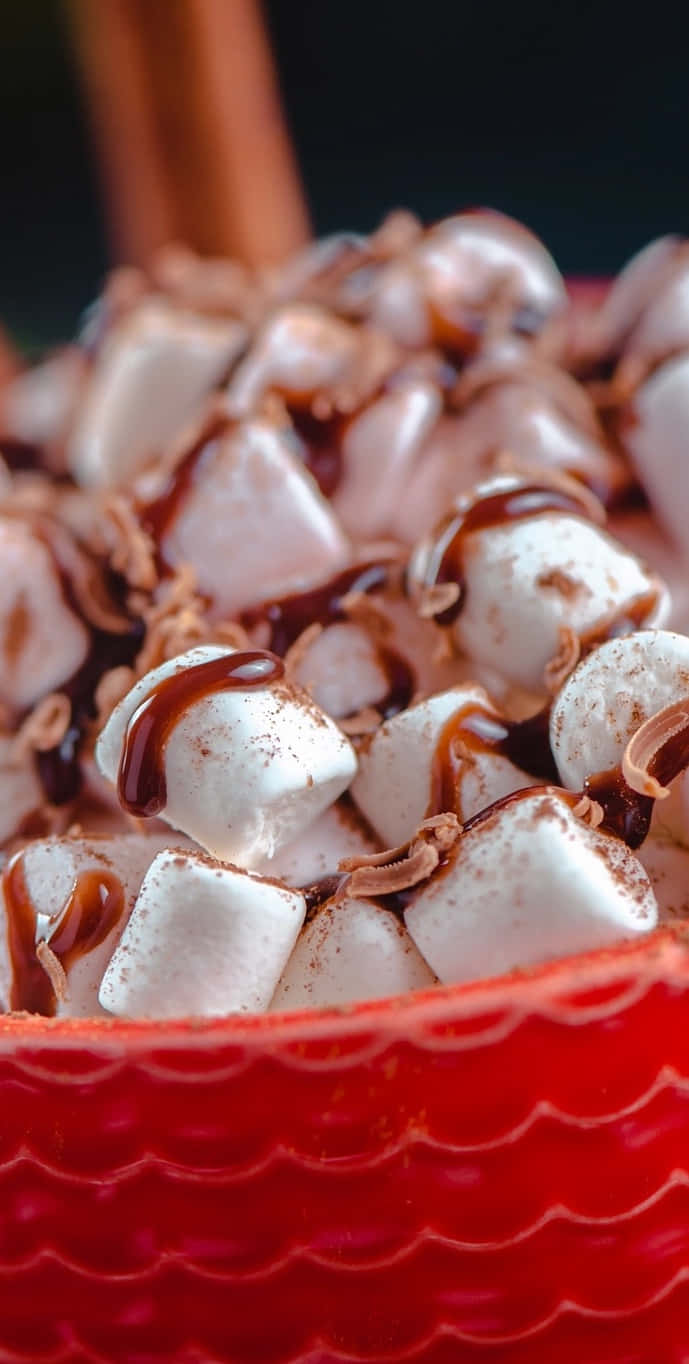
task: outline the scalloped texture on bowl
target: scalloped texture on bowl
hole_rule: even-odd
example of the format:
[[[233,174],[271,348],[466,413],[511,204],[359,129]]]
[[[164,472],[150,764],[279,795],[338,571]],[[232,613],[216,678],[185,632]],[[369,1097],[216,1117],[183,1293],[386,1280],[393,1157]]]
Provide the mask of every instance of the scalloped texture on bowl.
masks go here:
[[[452,1364],[687,1360],[689,1340],[689,939],[661,930],[640,945],[576,958],[516,977],[324,1013],[168,1024],[0,1017],[0,1364],[127,1360],[142,1364],[346,1364]]]

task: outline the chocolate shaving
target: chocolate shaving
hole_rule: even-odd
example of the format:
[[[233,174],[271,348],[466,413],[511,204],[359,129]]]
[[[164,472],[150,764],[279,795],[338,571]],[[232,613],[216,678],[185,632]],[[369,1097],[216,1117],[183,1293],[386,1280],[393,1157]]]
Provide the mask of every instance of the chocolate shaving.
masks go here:
[[[46,752],[59,745],[65,734],[71,719],[71,704],[68,697],[62,692],[55,692],[46,696],[37,704],[18,730],[12,745],[12,760],[21,762],[31,752]]]
[[[383,607],[376,602],[370,595],[364,592],[353,590],[342,596],[339,602],[339,608],[351,622],[361,626],[374,638],[382,639],[388,637],[392,630],[392,624]]]
[[[394,893],[411,888],[430,877],[444,856],[461,835],[461,824],[454,814],[444,813],[423,821],[412,840],[398,847],[375,854],[365,855],[344,859],[339,864],[339,870],[350,873],[344,887],[348,895],[376,896]]]
[[[456,582],[443,582],[430,585],[422,585],[415,593],[415,608],[418,615],[424,619],[431,619],[442,614],[455,605],[459,598],[461,593],[460,585]]]
[[[59,959],[51,949],[45,940],[41,940],[36,947],[36,958],[48,977],[58,1001],[63,1002],[68,1001],[69,995],[66,973]]]
[[[103,510],[106,527],[111,531],[112,542],[109,547],[111,567],[123,576],[131,587],[150,592],[155,586],[158,578],[155,562],[155,548],[152,538],[143,530],[127,500],[119,494],[111,494],[105,499]]]
[[[666,707],[645,721],[631,738],[624,752],[621,767],[623,777],[629,787],[639,794],[656,799],[663,799],[670,795],[669,787],[657,778],[661,773],[668,782],[689,764],[689,698],[685,698]],[[681,736],[682,743],[672,743]]]
[[[604,820],[604,810],[600,803],[590,798],[588,795],[584,794],[575,806],[572,807],[572,813],[586,823],[593,829],[598,828]]]
[[[339,728],[347,735],[355,736],[373,733],[379,727],[382,718],[380,713],[374,706],[366,706],[351,716],[340,717],[337,721]]]
[[[96,724],[99,729],[104,726],[113,709],[132,687],[137,679],[133,669],[126,666],[119,666],[104,673],[98,683],[94,695],[94,701],[96,709]]]
[[[560,626],[558,632],[558,647],[556,652],[545,666],[543,676],[545,687],[549,694],[555,695],[577,664],[581,654],[581,642],[579,636],[570,627]]]

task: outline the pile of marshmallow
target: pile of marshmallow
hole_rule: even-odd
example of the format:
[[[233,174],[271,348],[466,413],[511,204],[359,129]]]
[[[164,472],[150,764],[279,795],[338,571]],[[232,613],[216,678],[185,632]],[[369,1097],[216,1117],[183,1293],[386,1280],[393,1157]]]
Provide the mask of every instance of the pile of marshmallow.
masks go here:
[[[494,212],[469,212],[424,229],[410,214],[394,213],[373,236],[321,240],[280,270],[256,272],[170,247],[146,271],[118,270],[85,320],[78,341],[28,369],[11,355],[0,373],[0,838],[4,861],[0,910],[0,1007],[31,1009],[26,970],[47,972],[54,1014],[159,1018],[331,1006],[530,968],[550,958],[609,946],[689,914],[689,573],[689,478],[689,244],[667,237],[633,259],[603,299],[570,296],[545,247],[522,226]],[[166,680],[247,651],[280,656],[284,666],[248,687],[213,686],[179,708],[156,754],[142,719]],[[165,774],[163,806],[144,816],[122,800],[122,769],[136,736],[142,766],[158,758]],[[99,924],[79,922],[74,894],[86,875],[104,906],[115,877],[122,909]],[[519,747],[475,740],[474,716],[483,735],[521,734]]]

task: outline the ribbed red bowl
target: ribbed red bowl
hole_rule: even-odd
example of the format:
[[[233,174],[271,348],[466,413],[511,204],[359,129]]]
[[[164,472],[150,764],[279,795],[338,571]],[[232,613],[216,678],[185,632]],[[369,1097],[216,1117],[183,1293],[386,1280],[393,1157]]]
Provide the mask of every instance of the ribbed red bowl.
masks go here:
[[[326,1013],[170,1024],[0,1018],[0,1361],[106,1361],[259,1364],[411,1361],[426,1364],[640,1361],[667,1364],[689,1359],[689,939],[658,931],[642,945],[573,959],[524,976]]]

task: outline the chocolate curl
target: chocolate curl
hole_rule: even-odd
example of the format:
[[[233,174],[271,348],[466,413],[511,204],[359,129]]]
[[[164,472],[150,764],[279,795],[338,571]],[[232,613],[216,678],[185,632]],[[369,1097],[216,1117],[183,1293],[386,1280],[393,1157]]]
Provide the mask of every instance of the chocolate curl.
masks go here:
[[[282,260],[309,239],[309,226],[294,157],[284,119],[269,44],[256,0],[109,0],[102,4],[72,0],[75,37],[102,171],[113,246],[118,258],[146,266],[157,249],[172,241],[183,241],[204,254],[233,255],[253,265]]]
[[[671,795],[667,784],[689,765],[689,698],[685,698],[666,707],[648,719],[636,732],[627,744],[622,761],[622,775],[628,786],[636,793],[656,799],[663,799]]]

